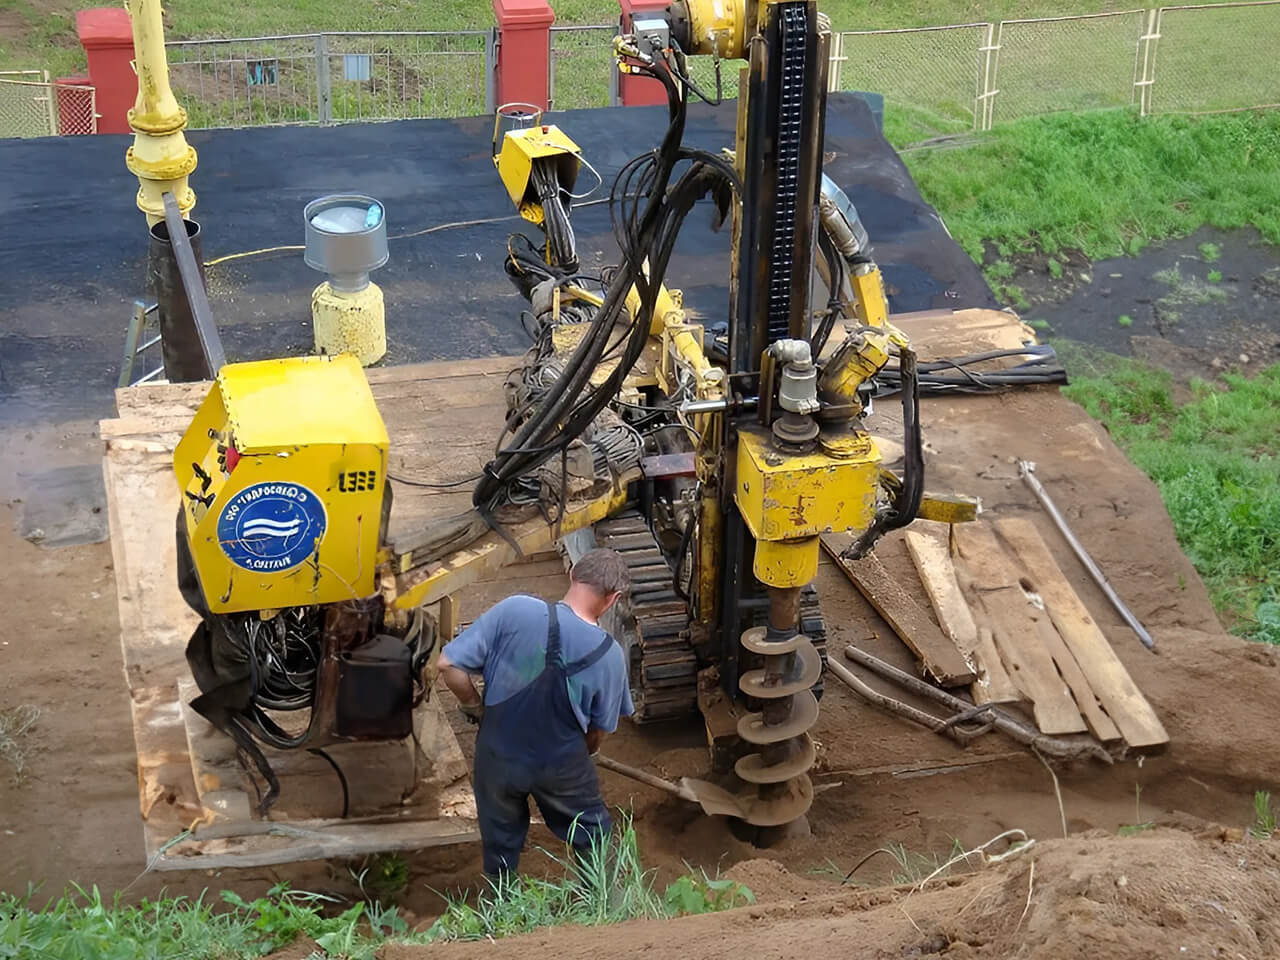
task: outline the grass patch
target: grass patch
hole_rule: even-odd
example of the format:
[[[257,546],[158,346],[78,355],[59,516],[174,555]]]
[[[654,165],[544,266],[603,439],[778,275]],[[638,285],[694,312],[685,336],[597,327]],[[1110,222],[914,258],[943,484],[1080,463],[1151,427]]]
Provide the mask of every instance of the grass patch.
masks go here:
[[[21,783],[25,777],[27,763],[30,753],[30,748],[26,741],[29,734],[34,728],[40,716],[40,709],[33,705],[27,704],[0,711],[0,760],[10,768],[12,780],[16,783]]]
[[[1249,830],[1250,835],[1257,839],[1269,839],[1275,834],[1277,827],[1277,822],[1275,814],[1271,808],[1271,792],[1259,790],[1255,792],[1254,799],[1255,819]]]
[[[1200,305],[1225,302],[1230,296],[1228,291],[1192,276],[1183,275],[1179,265],[1175,263],[1172,267],[1158,271],[1153,275],[1153,279],[1169,286],[1171,290],[1157,301],[1163,305],[1195,304]]]
[[[1182,547],[1203,578],[1220,616],[1232,631],[1257,640],[1280,644],[1280,419],[1280,364],[1249,378],[1227,373],[1223,386],[1193,381],[1191,400],[1181,405],[1174,403],[1170,374],[1123,358],[1098,354],[1067,344],[1057,344],[1072,375],[1072,384],[1063,391],[1103,424],[1133,462],[1158,485]]]
[[[1211,242],[1203,242],[1197,246],[1203,260],[1208,263],[1216,262],[1221,258],[1221,249],[1219,245]]]
[[[1032,118],[999,126],[969,148],[913,150],[904,157],[925,198],[940,211],[954,237],[976,262],[982,262],[986,244],[1003,244],[1014,250],[1040,249],[1048,255],[1073,247],[1094,259],[1135,253],[1145,243],[1188,234],[1206,223],[1224,229],[1253,225],[1269,242],[1280,242],[1280,113],[1248,113],[1203,117],[1139,117],[1126,111]]]
[[[385,907],[376,899],[345,905],[335,898],[278,885],[265,896],[248,902],[232,891],[223,891],[219,907],[205,898],[168,898],[131,905],[104,898],[96,887],[87,892],[79,888],[39,909],[33,906],[34,889],[21,897],[0,893],[0,957],[38,957],[44,960],[134,960],[237,960],[260,957],[305,937],[319,946],[316,956],[352,960],[372,960],[384,944],[491,939],[555,925],[603,925],[644,917],[665,918],[716,911],[754,902],[753,892],[740,883],[691,870],[660,892],[653,887],[654,871],[642,868],[634,826],[625,815],[609,839],[596,844],[581,858],[550,856],[564,869],[561,878],[518,877],[499,880],[471,900],[463,894],[446,896],[445,913],[425,932],[413,932],[395,907]],[[401,857],[378,858],[356,875],[366,896],[375,877],[399,890],[408,873]]]
[[[1119,326],[1127,328],[1132,326],[1134,322],[1133,317],[1127,314],[1122,314],[1117,319],[1117,323]]]

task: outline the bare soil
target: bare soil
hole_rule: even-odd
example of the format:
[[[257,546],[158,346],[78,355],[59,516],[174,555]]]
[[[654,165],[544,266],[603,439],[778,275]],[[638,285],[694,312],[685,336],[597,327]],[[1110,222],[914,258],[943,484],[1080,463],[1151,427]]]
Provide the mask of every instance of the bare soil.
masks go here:
[[[1280,951],[1280,842],[1226,840],[1224,831],[1204,824],[1157,828],[1126,839],[1100,832],[1070,839],[1041,842],[1016,859],[923,886],[907,885],[768,903],[669,922],[647,921],[606,928],[559,928],[505,941],[383,948],[380,960],[555,957],[565,960],[600,957],[697,958],[789,958],[811,956],[993,958],[1043,958],[1047,960],[1144,960],[1151,957],[1272,958]]]
[[[730,914],[627,929],[551,931],[510,943],[433,948],[458,957],[503,950],[572,957],[655,951],[656,957],[793,956],[816,950],[871,956],[1179,957],[1262,957],[1280,956],[1278,845],[1241,840],[1256,789],[1280,790],[1273,738],[1280,727],[1280,679],[1276,651],[1245,643],[1222,632],[1203,586],[1177,544],[1156,489],[1117,451],[1104,430],[1052,389],[1003,395],[929,400],[924,410],[931,488],[980,495],[988,512],[1031,516],[1172,736],[1164,755],[1056,768],[1063,800],[1060,811],[1051,774],[1036,757],[992,733],[966,748],[872,708],[830,679],[815,734],[820,743],[819,796],[803,833],[763,852],[735,838],[725,824],[678,800],[606,773],[606,800],[633,812],[645,859],[661,884],[692,866],[729,872],[753,888],[763,903]],[[281,879],[307,889],[355,895],[349,863],[314,863],[251,871],[160,875],[144,873],[129,704],[121,665],[110,554],[106,543],[48,550],[15,535],[19,504],[0,508],[0,553],[8,560],[0,590],[0,709],[30,703],[42,713],[27,741],[29,773],[19,784],[0,769],[0,889],[22,891],[33,881],[54,895],[72,881],[139,896],[231,887],[250,897]],[[968,850],[1013,827],[1040,839],[1032,854],[959,880],[936,881],[920,891],[894,886],[853,893],[836,882],[867,854],[891,842],[944,860],[957,842]],[[1030,457],[1076,531],[1158,641],[1154,655],[1140,646],[1050,532],[1012,463]],[[668,776],[707,773],[708,758],[699,724],[625,725],[606,745],[610,755]],[[904,649],[830,563],[818,574],[834,656],[852,642],[905,666]],[[479,850],[457,847],[415,853],[402,905],[424,923],[439,911],[438,890],[479,884]],[[55,463],[94,462],[98,447],[82,423],[51,427]],[[13,497],[18,458],[43,448],[40,436],[0,436],[0,496]],[[852,879],[869,885],[892,883],[896,866],[879,855],[864,863]],[[901,542],[889,540],[877,552],[891,574],[915,578]],[[535,847],[555,848],[550,833],[535,826],[524,865],[535,872],[552,868]],[[1151,821],[1170,825],[1132,837],[1115,837],[1118,826]],[[477,592],[463,598],[464,618],[498,598]],[[416,956],[412,951],[387,949],[386,960]],[[465,751],[470,730],[456,720]],[[1059,838],[1063,813],[1072,838]]]

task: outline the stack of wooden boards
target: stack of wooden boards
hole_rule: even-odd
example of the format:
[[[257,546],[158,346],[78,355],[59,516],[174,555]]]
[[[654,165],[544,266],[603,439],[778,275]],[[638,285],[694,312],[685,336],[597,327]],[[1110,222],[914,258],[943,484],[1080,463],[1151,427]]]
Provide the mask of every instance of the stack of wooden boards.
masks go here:
[[[1053,736],[1090,733],[1105,745],[1122,741],[1134,750],[1157,750],[1169,741],[1165,729],[1062,572],[1032,522],[1023,516],[951,526],[917,521],[903,537],[937,622],[915,598],[921,594],[893,578],[874,555],[857,561],[840,559],[841,539],[828,538],[823,542],[861,593],[918,657],[922,672],[946,687],[969,686],[974,703],[1027,704],[1041,733]]]

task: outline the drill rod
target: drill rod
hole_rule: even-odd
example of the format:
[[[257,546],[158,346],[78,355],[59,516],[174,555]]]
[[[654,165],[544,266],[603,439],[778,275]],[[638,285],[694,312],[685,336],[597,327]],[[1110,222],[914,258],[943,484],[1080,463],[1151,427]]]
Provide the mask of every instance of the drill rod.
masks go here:
[[[1118,595],[1094,560],[1067,524],[1066,520],[1034,473],[1035,463],[1021,459],[1018,464],[1021,477],[1037,498],[1080,561],[1117,611],[1149,651],[1154,649],[1155,641],[1130,609]]]
[[[974,713],[974,705],[901,670],[852,645],[845,648],[846,657],[910,692],[936,701],[954,712],[983,723],[987,722],[1010,737],[1049,756],[1065,760],[1091,756],[1111,765],[1114,761],[1108,752],[1092,740],[1069,741],[1044,735],[992,705],[986,705],[982,711]],[[877,697],[876,702],[948,736],[955,725],[946,720],[941,720],[887,697],[882,700]],[[830,658],[827,665],[835,675],[857,692],[866,686],[845,666]]]

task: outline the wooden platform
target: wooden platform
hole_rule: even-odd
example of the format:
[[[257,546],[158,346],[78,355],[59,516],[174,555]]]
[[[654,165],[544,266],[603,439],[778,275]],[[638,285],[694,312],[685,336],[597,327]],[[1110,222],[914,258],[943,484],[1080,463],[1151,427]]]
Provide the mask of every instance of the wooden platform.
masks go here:
[[[174,518],[179,496],[171,465],[172,450],[208,389],[207,383],[131,387],[117,392],[118,419],[103,420],[104,466],[125,670],[131,697],[139,767],[139,793],[147,856],[158,870],[262,865],[475,840],[474,803],[461,750],[435,698],[428,700],[415,719],[424,755],[413,760],[410,743],[336,746],[330,750],[351,783],[351,818],[340,821],[342,795],[334,772],[322,759],[305,753],[266,751],[281,778],[282,792],[268,823],[250,813],[257,801],[234,756],[229,740],[184,706],[194,691],[184,657],[185,644],[198,619],[177,592]],[[371,386],[391,436],[392,478],[443,484],[473,475],[489,457],[506,410],[501,386],[517,359],[506,357],[369,370]],[[440,489],[395,482],[392,533],[416,530],[431,519],[460,512],[469,504],[470,484]],[[509,591],[499,582],[478,583],[459,597],[463,617],[472,618],[492,597]],[[555,567],[544,562],[531,572],[540,581],[555,577]],[[507,576],[523,580],[524,571],[517,565]],[[172,842],[195,824],[194,833],[180,842]]]

